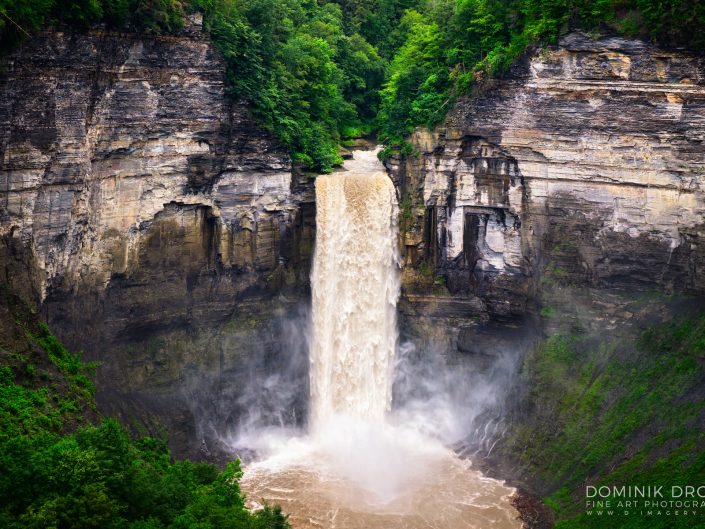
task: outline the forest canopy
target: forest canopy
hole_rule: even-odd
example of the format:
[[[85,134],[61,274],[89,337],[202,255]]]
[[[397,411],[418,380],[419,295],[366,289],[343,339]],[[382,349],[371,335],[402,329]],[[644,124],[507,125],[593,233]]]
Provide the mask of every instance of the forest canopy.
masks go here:
[[[49,25],[69,26],[81,31],[98,25],[112,30],[157,34],[179,33],[188,14],[198,11],[204,13],[204,25],[227,64],[231,96],[248,100],[257,119],[289,147],[295,162],[314,170],[328,171],[341,161],[337,146],[349,139],[375,131],[387,145],[400,144],[417,125],[431,126],[441,121],[455,98],[489,77],[501,75],[531,46],[555,42],[561,34],[573,29],[619,34],[651,40],[668,47],[678,46],[697,51],[705,50],[705,2],[696,0],[39,0],[0,0],[0,46],[6,51],[23,38]]]

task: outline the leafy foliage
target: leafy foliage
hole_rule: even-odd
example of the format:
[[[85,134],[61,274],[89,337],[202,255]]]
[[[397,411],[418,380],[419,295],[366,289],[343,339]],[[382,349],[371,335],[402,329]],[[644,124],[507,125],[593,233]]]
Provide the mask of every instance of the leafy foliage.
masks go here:
[[[85,29],[102,22],[111,29],[157,34],[174,32],[182,27],[185,10],[185,4],[179,0],[0,0],[0,45],[6,48],[25,36],[39,29],[46,24],[64,24],[80,29]]]
[[[111,419],[75,430],[75,426],[84,412],[95,407],[93,400],[94,387],[88,376],[95,366],[83,363],[78,356],[71,353],[51,334],[45,325],[37,324],[33,332],[25,331],[29,342],[39,347],[36,360],[44,376],[38,375],[27,354],[3,354],[0,375],[0,525],[9,529],[41,528],[200,529],[287,529],[288,523],[278,507],[267,507],[252,515],[245,507],[238,483],[241,471],[237,460],[220,473],[213,465],[172,460],[164,442],[153,438],[145,438],[134,441],[117,421]]]
[[[206,7],[207,22],[210,26],[214,42],[227,61],[233,94],[250,100],[255,114],[266,128],[278,135],[291,149],[296,161],[308,167],[326,171],[342,161],[337,151],[339,140],[352,132],[364,130],[376,114],[376,92],[383,79],[385,65],[375,49],[359,34],[347,35],[344,30],[342,10],[337,4],[282,0],[246,0],[236,5],[225,0]]]
[[[693,527],[693,517],[600,517],[586,514],[584,490],[585,483],[598,486],[647,485],[670,487],[702,482],[705,477],[705,436],[702,425],[705,420],[705,398],[702,389],[705,378],[705,315],[647,329],[636,342],[629,336],[603,342],[586,337],[556,335],[548,339],[526,359],[523,375],[529,384],[525,414],[518,419],[502,449],[520,455],[518,463],[541,482],[559,485],[550,488],[546,501],[558,515],[557,528],[652,528]]]

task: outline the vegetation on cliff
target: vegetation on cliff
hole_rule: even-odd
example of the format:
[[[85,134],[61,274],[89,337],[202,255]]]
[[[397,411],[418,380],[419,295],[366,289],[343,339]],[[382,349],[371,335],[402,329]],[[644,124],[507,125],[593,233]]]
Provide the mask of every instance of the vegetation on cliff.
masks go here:
[[[328,171],[343,161],[337,150],[341,141],[370,131],[377,112],[379,88],[383,82],[387,62],[361,32],[370,34],[374,43],[376,32],[390,32],[403,7],[392,0],[380,0],[380,10],[372,6],[344,17],[344,4],[303,0],[73,0],[0,0],[0,46],[6,48],[21,38],[47,24],[64,25],[80,29],[102,24],[108,29],[156,34],[179,32],[188,13],[203,12],[205,28],[225,60],[232,95],[249,101],[255,115],[263,126],[274,133],[289,147],[296,162],[313,169]],[[381,41],[379,49],[388,51]]]
[[[383,80],[385,64],[375,48],[358,33],[346,31],[341,7],[334,3],[320,3],[303,0],[248,0],[237,4],[226,1],[201,5],[215,45],[226,59],[231,87],[234,95],[248,99],[252,104],[255,115],[265,127],[279,136],[292,150],[295,161],[309,167],[325,171],[342,162],[337,148],[341,139],[356,136],[370,129],[370,124],[376,113],[377,89]]]
[[[577,335],[554,335],[538,347],[526,358],[522,374],[527,389],[522,407],[514,416],[514,423],[498,449],[517,464],[545,495],[544,501],[556,512],[558,529],[591,528],[672,528],[701,526],[702,510],[696,507],[699,516],[641,516],[630,507],[619,509],[617,497],[591,499],[611,502],[615,515],[597,515],[597,509],[586,508],[586,486],[664,486],[664,500],[670,500],[671,486],[700,486],[705,477],[705,314],[647,328],[636,339],[629,333],[607,340]],[[624,516],[625,509],[633,514]]]
[[[387,144],[400,143],[417,125],[431,126],[441,121],[456,96],[469,91],[475,84],[490,77],[503,74],[527,48],[542,43],[552,43],[570,29],[581,28],[586,30],[612,32],[659,42],[666,45],[680,45],[699,50],[705,49],[705,37],[699,29],[705,25],[705,4],[696,0],[599,0],[440,0],[421,4],[417,10],[407,10],[400,23],[401,43],[388,68],[386,81],[381,92],[382,101],[378,121],[381,136]]]
[[[503,73],[529,46],[554,41],[570,28],[610,31],[698,50],[705,49],[705,3],[695,0],[257,0],[0,0],[0,46],[4,49],[48,23],[83,29],[101,24],[110,29],[154,34],[179,32],[188,13],[200,10],[215,44],[227,62],[232,94],[249,100],[257,117],[266,128],[278,135],[290,149],[296,162],[325,172],[341,161],[337,146],[342,140],[378,129],[380,137],[389,145],[398,144],[418,125],[433,125],[442,119],[456,97],[487,77]]]
[[[0,528],[28,528],[213,529],[285,529],[289,524],[278,508],[267,507],[253,515],[246,509],[237,481],[240,475],[239,462],[232,462],[223,472],[208,464],[172,460],[163,441],[147,437],[135,440],[115,420],[98,418],[93,399],[95,388],[90,378],[94,365],[82,362],[78,356],[71,353],[18,301],[7,295],[9,303],[1,307],[0,366]]]

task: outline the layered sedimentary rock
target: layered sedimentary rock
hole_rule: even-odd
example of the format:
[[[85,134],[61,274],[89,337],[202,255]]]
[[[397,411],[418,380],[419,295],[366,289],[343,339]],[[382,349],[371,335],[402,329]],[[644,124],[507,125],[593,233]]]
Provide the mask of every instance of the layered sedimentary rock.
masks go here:
[[[314,209],[311,181],[293,172],[286,152],[253,122],[246,107],[225,98],[224,66],[206,39],[192,25],[187,36],[152,38],[102,33],[40,35],[5,59],[0,85],[0,258],[6,284],[34,301],[61,339],[101,361],[99,399],[106,411],[167,422],[182,452],[207,436],[209,418],[221,425],[237,421],[251,409],[289,410],[300,419],[306,394],[305,317],[295,310],[306,297],[314,227]],[[418,131],[412,139],[418,155],[387,162],[399,190],[404,261],[401,325],[404,337],[434,348],[468,354],[492,367],[492,356],[526,348],[533,338],[524,320],[559,313],[579,325],[618,326],[633,313],[634,298],[656,292],[701,294],[705,289],[705,71],[704,59],[620,38],[595,40],[574,32],[555,47],[541,50],[475,96],[459,100],[445,122],[432,132]]]
[[[188,404],[170,411],[176,392],[182,392],[190,367],[210,390],[216,386],[206,375],[222,380],[223,374],[237,365],[237,357],[246,350],[272,354],[277,338],[276,307],[289,306],[306,293],[314,214],[309,181],[293,175],[287,151],[255,124],[244,105],[228,101],[224,84],[224,65],[206,38],[191,26],[189,36],[152,38],[91,32],[86,34],[47,33],[29,41],[5,60],[0,87],[0,231],[6,280],[38,304],[52,327],[69,345],[85,349],[89,357],[103,362],[99,374],[107,409],[118,402],[126,414],[138,406],[164,417],[184,415],[183,421],[190,422]],[[268,301],[284,292],[289,297],[278,303]],[[179,400],[199,400],[180,393]],[[258,344],[248,348],[243,340]]]
[[[459,100],[442,125],[431,132],[418,130],[411,140],[419,155],[387,163],[405,198],[405,309],[407,328],[416,327],[418,316],[436,316],[449,323],[454,334],[441,345],[479,353],[494,349],[483,345],[483,331],[491,321],[516,321],[531,313],[574,310],[577,304],[588,308],[586,318],[600,319],[620,304],[610,299],[637,292],[702,293],[705,289],[705,60],[687,53],[661,50],[642,42],[617,38],[593,39],[581,33],[571,33],[556,46],[539,50],[503,79],[486,86],[479,95]],[[498,334],[490,331],[490,343]]]

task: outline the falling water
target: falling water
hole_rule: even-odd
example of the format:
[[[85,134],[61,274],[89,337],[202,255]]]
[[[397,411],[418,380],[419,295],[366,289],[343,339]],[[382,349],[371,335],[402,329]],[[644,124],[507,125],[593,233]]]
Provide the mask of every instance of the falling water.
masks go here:
[[[356,151],[354,161],[346,163],[346,171],[316,178],[317,231],[312,282],[312,332],[310,348],[311,404],[310,431],[306,434],[259,432],[254,436],[263,459],[246,467],[241,484],[252,508],[258,508],[263,501],[280,504],[295,529],[313,528],[360,529],[490,529],[518,529],[521,525],[509,500],[513,490],[498,481],[487,478],[436,440],[414,428],[417,421],[401,421],[390,414],[392,374],[397,339],[396,304],[399,293],[396,222],[397,211],[395,190],[373,151]]]
[[[358,152],[354,169],[348,172],[318,177],[316,182],[317,234],[312,281],[312,342],[310,351],[311,373],[311,424],[315,431],[336,414],[343,414],[371,423],[382,423],[391,404],[391,377],[397,336],[396,325],[396,304],[399,292],[396,252],[396,199],[393,184],[374,157],[375,152]]]

